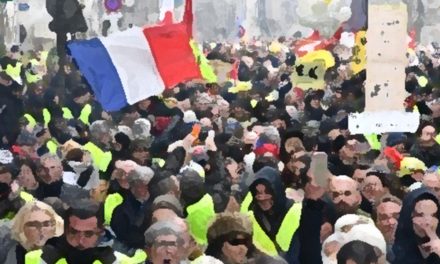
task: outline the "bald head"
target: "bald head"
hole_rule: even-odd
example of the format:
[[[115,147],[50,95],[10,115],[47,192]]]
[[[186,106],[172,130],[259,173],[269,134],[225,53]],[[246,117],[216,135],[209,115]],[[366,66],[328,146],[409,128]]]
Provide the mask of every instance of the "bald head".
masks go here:
[[[330,180],[329,189],[329,193],[335,206],[337,212],[342,215],[356,212],[360,204],[361,200],[361,195],[358,186],[358,182],[347,176],[333,176]]]

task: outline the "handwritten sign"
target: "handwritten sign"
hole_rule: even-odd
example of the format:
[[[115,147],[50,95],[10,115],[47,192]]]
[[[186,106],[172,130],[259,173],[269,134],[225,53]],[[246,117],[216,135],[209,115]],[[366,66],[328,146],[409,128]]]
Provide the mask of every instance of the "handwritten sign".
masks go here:
[[[405,88],[405,68],[407,64],[406,51],[407,53],[407,23],[408,17],[406,5],[402,3],[396,4],[379,5],[373,4],[369,5],[369,16],[366,47],[367,49],[367,78],[365,90],[366,103],[365,112],[361,113],[353,114],[349,117],[349,129],[352,134],[378,133],[395,132],[415,132],[419,124],[419,113],[405,112],[403,103],[407,95]]]

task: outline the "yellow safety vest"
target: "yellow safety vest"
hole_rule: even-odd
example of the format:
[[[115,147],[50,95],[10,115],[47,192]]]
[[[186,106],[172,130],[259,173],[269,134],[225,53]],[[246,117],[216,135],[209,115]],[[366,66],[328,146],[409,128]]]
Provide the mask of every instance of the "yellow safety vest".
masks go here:
[[[249,207],[252,202],[253,199],[252,194],[251,192],[248,192],[245,198],[242,202],[240,208],[240,212],[243,213],[247,213],[249,211]]]
[[[43,252],[40,248],[39,250],[29,251],[31,252],[26,253],[25,258],[25,264],[40,264],[42,260],[41,257]],[[61,258],[54,264],[69,264],[65,258]],[[96,260],[92,263],[95,264],[102,264],[102,262],[98,260]]]
[[[51,114],[47,108],[44,108],[42,111],[43,117],[44,127],[47,128],[49,123],[51,120]],[[33,128],[36,126],[37,122],[36,120],[31,114],[27,113],[23,115],[25,116],[24,117],[28,122],[30,127]]]
[[[116,251],[114,253],[118,261],[118,263],[123,264],[140,264],[145,262],[147,258],[147,254],[143,250],[139,249],[135,251],[135,254],[131,257]]]
[[[88,125],[90,125],[90,116],[92,112],[92,108],[90,104],[86,104],[82,109],[78,118],[81,121],[85,124]],[[65,120],[74,119],[74,117],[71,110],[70,109],[66,107],[62,107],[63,117]]]
[[[74,119],[74,117],[70,109],[66,107],[62,107],[63,117],[63,118],[68,120],[69,119]]]
[[[145,252],[141,250],[137,250],[134,256],[133,257],[129,257],[126,255],[115,251],[114,254],[116,258],[118,263],[123,264],[137,264],[144,263],[147,257],[146,253]],[[41,257],[43,252],[40,248],[40,250],[36,250],[28,252],[25,256],[25,264],[40,264],[41,262]],[[55,263],[58,264],[69,264],[65,258],[61,258]],[[93,264],[102,264],[102,262],[98,260],[94,260]]]
[[[80,115],[78,119],[82,121],[84,124],[89,125],[90,125],[90,116],[92,112],[92,108],[90,104],[86,104],[82,109]]]
[[[20,197],[23,201],[27,202],[31,202],[31,201],[35,200],[33,196],[33,195],[30,194],[24,191],[20,191]]]
[[[208,225],[215,216],[214,203],[212,198],[209,194],[205,194],[201,200],[196,203],[192,205],[188,206],[186,210],[188,214],[186,220],[187,218],[190,233],[194,238],[198,244],[202,245],[206,245],[208,241],[207,242],[207,237]]]
[[[84,149],[90,152],[94,163],[99,169],[100,171],[105,172],[107,169],[112,159],[112,153],[108,151],[109,152],[105,152],[93,143],[92,142],[88,142],[85,146],[84,144]]]
[[[289,210],[285,216],[280,227],[276,236],[276,241],[272,241],[259,224],[255,218],[253,211],[249,211],[249,216],[253,224],[253,244],[261,251],[271,256],[275,256],[279,254],[277,247],[283,252],[287,252],[288,251],[293,237],[300,224],[301,213],[302,207],[302,203],[295,203]]]
[[[30,128],[33,129],[36,125],[37,123],[35,119],[32,115],[26,113],[25,115],[24,113],[24,118],[28,121]]]
[[[103,222],[107,225],[110,225],[113,213],[116,207],[123,203],[123,197],[118,193],[114,193],[107,196],[104,205],[104,216],[105,222]]]
[[[54,140],[56,139],[50,139],[46,144],[47,149],[48,149],[50,154],[55,154],[56,156],[58,148],[58,143]]]
[[[14,67],[10,64],[8,64],[5,70],[6,74],[12,78],[15,81],[19,83],[21,83],[21,74],[22,64],[21,62],[17,62],[15,67]],[[2,70],[0,66],[0,68],[0,73]]]

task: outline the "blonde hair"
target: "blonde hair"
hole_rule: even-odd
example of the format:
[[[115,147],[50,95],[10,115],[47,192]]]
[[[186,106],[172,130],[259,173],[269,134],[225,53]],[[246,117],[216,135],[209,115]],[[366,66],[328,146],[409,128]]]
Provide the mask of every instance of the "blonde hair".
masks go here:
[[[54,229],[53,237],[58,237],[62,235],[64,230],[64,222],[62,218],[56,213],[52,207],[45,203],[38,201],[32,201],[26,203],[18,212],[15,216],[12,221],[11,235],[13,239],[19,242],[24,248],[28,250],[33,248],[33,245],[29,244],[28,240],[24,233],[24,227],[28,220],[31,213],[40,210],[44,211],[47,215],[51,217],[51,220],[55,222]]]

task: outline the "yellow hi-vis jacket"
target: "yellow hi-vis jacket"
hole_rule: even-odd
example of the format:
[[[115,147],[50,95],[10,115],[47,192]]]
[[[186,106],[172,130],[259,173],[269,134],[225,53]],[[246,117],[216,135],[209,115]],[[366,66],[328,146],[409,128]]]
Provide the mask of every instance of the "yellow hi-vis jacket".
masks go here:
[[[275,256],[279,255],[279,253],[288,251],[292,240],[294,235],[300,224],[301,215],[302,207],[302,203],[294,203],[288,211],[285,216],[281,224],[274,242],[268,235],[267,235],[256,219],[253,211],[247,210],[252,202],[252,196],[250,192],[249,192],[244,200],[241,205],[241,213],[247,213],[253,224],[253,243],[258,249],[266,254],[271,256]]]
[[[206,245],[208,241],[207,242],[207,237],[208,225],[215,216],[214,203],[212,198],[209,194],[205,194],[201,200],[194,204],[188,206],[186,210],[188,214],[186,220],[187,218],[190,233],[194,238],[197,243],[201,245]]]
[[[116,258],[115,264],[139,264],[144,263],[147,257],[146,253],[145,252],[141,250],[137,250],[133,257],[130,257],[124,254],[115,251],[114,254]],[[46,263],[41,257],[43,252],[40,248],[40,250],[36,250],[28,252],[25,256],[25,264],[46,264]],[[54,264],[69,264],[65,258],[61,258]],[[102,262],[98,260],[97,260],[92,263],[95,264],[102,264]]]

